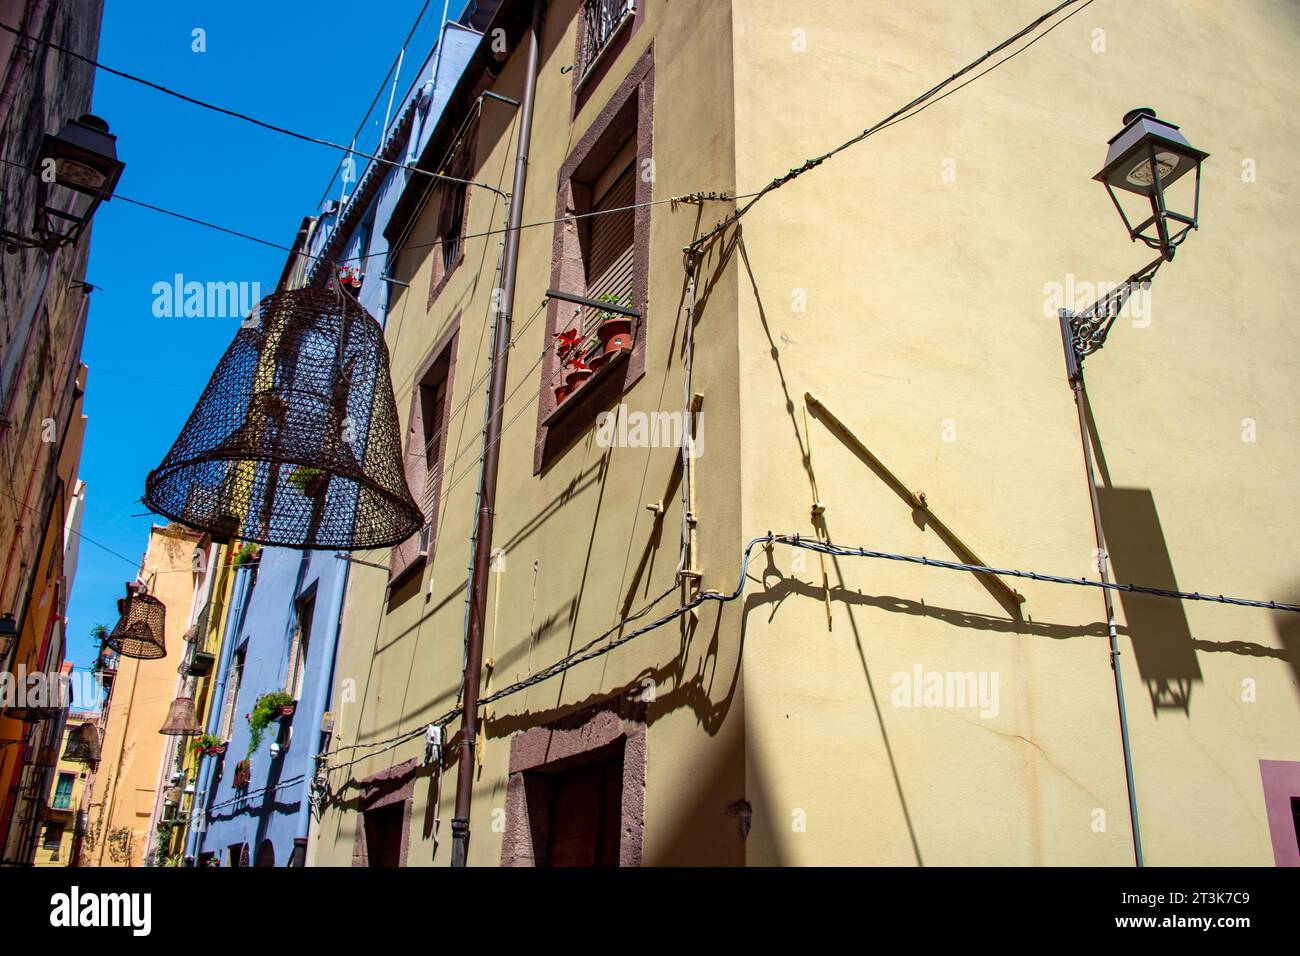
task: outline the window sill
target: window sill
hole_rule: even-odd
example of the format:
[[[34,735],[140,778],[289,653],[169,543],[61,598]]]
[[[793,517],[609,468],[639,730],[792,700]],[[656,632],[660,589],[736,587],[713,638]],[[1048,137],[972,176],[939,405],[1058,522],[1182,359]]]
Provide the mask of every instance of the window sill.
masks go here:
[[[554,427],[566,418],[574,408],[587,405],[587,401],[597,390],[599,383],[612,376],[625,365],[631,353],[631,349],[623,349],[611,359],[607,361],[589,378],[548,416],[542,422],[542,426],[548,428]]]

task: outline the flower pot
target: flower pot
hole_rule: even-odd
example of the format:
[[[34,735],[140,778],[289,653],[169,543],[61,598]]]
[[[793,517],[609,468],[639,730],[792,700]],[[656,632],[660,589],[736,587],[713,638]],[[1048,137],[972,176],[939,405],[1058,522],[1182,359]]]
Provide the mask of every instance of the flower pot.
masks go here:
[[[215,754],[221,755],[225,754],[228,748],[228,743],[222,743],[217,745],[212,749]]]
[[[602,366],[606,363],[607,357],[604,352],[598,352],[585,359],[586,364],[593,374]]]
[[[279,713],[280,717],[289,717],[293,715],[296,707],[296,703],[282,705],[279,709]]]
[[[234,777],[234,787],[239,788],[246,787],[251,780],[251,762],[246,758],[238,763],[235,768]]]
[[[570,393],[570,388],[567,383],[555,387],[556,406],[561,405],[567,398]]]
[[[594,373],[589,369],[572,369],[566,376],[566,383],[569,389],[570,394],[577,391],[586,380]]]
[[[616,316],[605,320],[597,327],[597,334],[601,344],[602,352],[606,358],[620,351],[629,350],[632,346],[632,321],[630,317]]]

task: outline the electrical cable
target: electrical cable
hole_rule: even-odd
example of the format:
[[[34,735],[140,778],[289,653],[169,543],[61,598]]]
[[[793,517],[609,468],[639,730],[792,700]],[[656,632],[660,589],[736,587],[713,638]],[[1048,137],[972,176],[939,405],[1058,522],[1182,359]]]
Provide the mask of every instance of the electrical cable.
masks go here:
[[[676,585],[635,614],[621,620],[588,643],[542,670],[482,698],[478,705],[484,706],[540,683],[587,661],[603,655],[678,618],[708,601],[728,603],[740,597],[744,590],[753,549],[759,542],[776,543],[846,557],[864,557],[898,561],[951,570],[1026,578],[1050,583],[1111,589],[1177,600],[1193,600],[1300,613],[1300,606],[1269,600],[1256,600],[1117,583],[1109,583],[1037,572],[1005,569],[860,548],[852,548],[786,534],[776,535],[769,533],[750,540],[742,553],[739,581],[734,591],[728,594],[707,590],[648,624],[599,647],[594,646],[627,623],[638,618],[674,590]],[[421,735],[428,725],[445,726],[462,712],[455,707],[419,729],[370,746],[386,745],[384,749],[329,768],[335,770],[351,766]],[[335,753],[362,748],[369,745],[351,745],[317,755],[321,761]]]
[[[132,81],[196,106],[238,119],[299,140],[328,147],[371,161],[435,179],[452,181],[500,192],[494,187],[485,184],[467,180],[460,180],[414,166],[396,162],[321,138],[298,132],[251,116],[232,109],[215,104],[184,94],[142,77],[110,67],[55,42],[38,38],[1,22],[0,28],[15,36],[55,50],[110,74]]]

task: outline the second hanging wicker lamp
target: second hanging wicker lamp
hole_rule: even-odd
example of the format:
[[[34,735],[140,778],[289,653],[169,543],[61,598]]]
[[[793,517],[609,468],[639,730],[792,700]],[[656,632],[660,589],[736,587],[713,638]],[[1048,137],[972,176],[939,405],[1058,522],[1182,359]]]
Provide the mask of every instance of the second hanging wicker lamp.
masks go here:
[[[151,510],[209,534],[217,541],[239,540],[300,549],[358,550],[395,545],[418,533],[424,520],[408,489],[386,345],[380,324],[334,281],[330,287],[281,290],[264,299],[238,330],[170,452],[146,480],[144,501]]]

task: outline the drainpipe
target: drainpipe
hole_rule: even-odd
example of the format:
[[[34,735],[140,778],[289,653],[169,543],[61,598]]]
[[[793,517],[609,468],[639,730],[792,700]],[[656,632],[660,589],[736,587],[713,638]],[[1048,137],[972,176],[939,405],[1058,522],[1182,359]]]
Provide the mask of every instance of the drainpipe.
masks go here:
[[[527,62],[504,263],[501,309],[497,314],[493,336],[493,359],[478,502],[473,568],[470,581],[468,625],[462,721],[452,839],[451,866],[467,866],[478,719],[478,702],[483,652],[487,586],[491,552],[502,418],[505,395],[511,326],[517,274],[519,242],[543,20],[546,0],[534,0],[532,23],[527,40]]]

